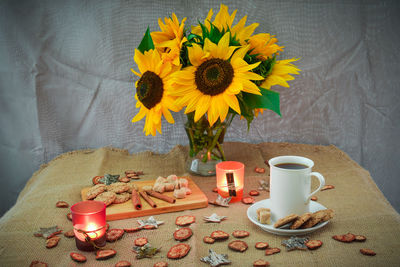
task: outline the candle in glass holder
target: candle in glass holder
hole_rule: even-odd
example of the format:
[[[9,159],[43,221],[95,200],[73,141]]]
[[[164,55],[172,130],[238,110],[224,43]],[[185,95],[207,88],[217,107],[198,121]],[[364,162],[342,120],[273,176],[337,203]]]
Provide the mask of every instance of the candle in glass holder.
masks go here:
[[[232,161],[225,161],[217,164],[216,169],[217,185],[218,193],[222,198],[232,197],[231,202],[241,201],[243,195],[244,179],[244,164],[240,162]]]
[[[106,242],[106,205],[100,201],[96,201],[90,200],[88,201],[84,201],[77,203],[71,207],[73,227],[74,229],[76,245],[79,250],[88,251],[94,251],[97,247],[101,247],[105,246]]]

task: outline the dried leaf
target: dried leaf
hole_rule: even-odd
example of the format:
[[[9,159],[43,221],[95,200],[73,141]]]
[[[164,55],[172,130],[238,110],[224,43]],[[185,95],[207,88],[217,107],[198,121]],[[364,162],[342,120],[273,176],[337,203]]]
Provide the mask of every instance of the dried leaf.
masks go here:
[[[61,233],[61,229],[58,228],[58,226],[51,226],[53,227],[44,228],[40,228],[40,230],[39,231],[34,233],[34,236],[39,237],[43,237],[47,239],[48,238],[57,234]]]
[[[148,243],[143,246],[134,246],[133,249],[136,254],[137,252],[136,258],[139,259],[146,258],[150,258],[152,257],[160,251],[160,248],[156,248],[151,246],[150,243]]]
[[[210,266],[215,267],[222,265],[230,264],[231,263],[228,259],[228,255],[224,254],[218,254],[211,249],[209,249],[209,255],[200,259],[200,261],[211,264],[210,265]]]
[[[219,223],[223,220],[227,218],[227,216],[220,216],[215,213],[211,214],[213,215],[208,216],[204,216],[204,220],[208,222],[212,222]]]
[[[105,174],[103,178],[102,178],[98,180],[106,185],[109,185],[113,183],[119,182],[119,179],[120,175],[117,175]]]
[[[297,249],[304,250],[308,249],[306,248],[308,247],[304,244],[308,241],[308,238],[307,237],[303,238],[292,236],[290,239],[282,241],[282,245],[286,246],[287,250],[289,251]]]
[[[152,216],[150,217],[146,220],[137,220],[138,224],[139,222],[140,227],[149,226],[155,226],[153,227],[158,228],[158,225],[160,225],[164,223],[164,221],[158,221]]]

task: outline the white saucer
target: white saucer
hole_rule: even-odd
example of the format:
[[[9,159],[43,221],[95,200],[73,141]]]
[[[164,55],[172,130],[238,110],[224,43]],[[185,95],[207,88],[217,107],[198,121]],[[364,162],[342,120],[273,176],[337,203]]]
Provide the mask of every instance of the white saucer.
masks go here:
[[[277,228],[273,227],[274,221],[272,221],[270,225],[266,224],[261,224],[257,219],[257,215],[256,210],[259,208],[270,208],[271,204],[270,199],[266,199],[257,202],[249,207],[247,211],[247,215],[250,221],[258,226],[263,230],[274,234],[281,235],[304,235],[315,231],[325,226],[329,221],[317,224],[317,225],[311,228],[303,229],[294,229],[296,230]],[[310,201],[310,212],[317,212],[315,211],[326,209],[324,206],[314,201]]]

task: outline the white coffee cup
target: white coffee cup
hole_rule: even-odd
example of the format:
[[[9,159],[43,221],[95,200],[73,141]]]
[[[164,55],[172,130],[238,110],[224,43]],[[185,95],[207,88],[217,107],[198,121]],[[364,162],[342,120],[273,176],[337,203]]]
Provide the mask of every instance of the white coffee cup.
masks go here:
[[[320,173],[310,171],[314,165],[314,162],[308,158],[297,156],[279,156],[269,160],[270,170],[270,187],[271,217],[274,222],[275,221],[288,215],[293,214],[301,215],[307,212],[309,212],[310,198],[325,185],[325,179]],[[311,177],[314,176],[319,179],[319,187],[314,192],[310,193],[311,189]],[[289,166],[288,164],[294,164]],[[292,169],[288,167],[293,167]]]

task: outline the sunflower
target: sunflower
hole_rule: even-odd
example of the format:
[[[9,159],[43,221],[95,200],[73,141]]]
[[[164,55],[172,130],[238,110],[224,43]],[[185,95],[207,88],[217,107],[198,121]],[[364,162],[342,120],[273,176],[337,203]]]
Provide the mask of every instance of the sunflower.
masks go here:
[[[258,26],[258,23],[254,23],[246,27],[245,26],[246,21],[248,16],[244,16],[236,25],[232,27],[233,22],[236,16],[237,10],[235,10],[229,15],[228,8],[226,5],[221,4],[220,10],[215,17],[214,21],[212,23],[215,26],[221,31],[230,29],[233,36],[239,41],[241,45],[245,45],[247,40],[248,40]],[[211,8],[204,22],[205,27],[210,31],[211,27],[211,20],[213,12]],[[192,28],[192,33],[199,35],[203,34],[200,25]]]
[[[155,136],[157,130],[161,135],[161,118],[163,114],[165,118],[169,123],[174,123],[174,120],[169,110],[177,112],[181,109],[178,106],[174,104],[175,97],[171,96],[169,92],[172,90],[172,74],[179,69],[179,67],[173,66],[171,62],[166,62],[161,60],[161,56],[157,50],[151,50],[147,51],[142,54],[139,50],[135,49],[135,54],[134,59],[138,66],[140,73],[136,72],[135,70],[131,69],[133,73],[141,78],[136,83],[136,90],[135,99],[137,100],[136,107],[141,109],[136,116],[132,119],[132,122],[137,122],[146,116],[145,124],[143,132],[147,135],[151,134],[151,135]]]
[[[181,24],[175,14],[176,13],[172,13],[172,18],[164,18],[165,24],[160,18],[158,21],[161,32],[152,32],[151,35],[155,46],[159,51],[162,55],[163,60],[172,62],[177,67],[180,63],[179,57],[180,55],[180,51],[182,47],[182,44],[186,41],[186,37],[184,37],[184,22],[186,21],[186,17],[182,19]]]
[[[176,103],[179,106],[186,106],[185,114],[195,111],[194,121],[197,122],[206,112],[211,126],[219,119],[223,122],[226,117],[230,107],[240,115],[240,109],[238,100],[236,96],[242,91],[254,94],[260,95],[259,88],[250,80],[261,80],[264,78],[250,71],[258,66],[259,62],[251,65],[247,64],[243,59],[250,46],[243,47],[235,51],[238,48],[234,46],[229,46],[230,34],[228,31],[220,40],[217,44],[212,43],[209,39],[205,39],[203,48],[194,43],[192,47],[188,47],[188,57],[192,65],[174,74],[174,90],[171,94],[177,96]]]
[[[274,54],[280,52],[278,51],[283,51],[284,46],[280,46],[276,44],[278,40],[274,36],[267,33],[261,33],[250,37],[248,42],[250,45],[250,50],[249,55],[257,54],[259,55],[257,57],[261,60],[265,60],[272,57],[273,55]]]
[[[286,81],[294,80],[294,77],[289,74],[299,74],[300,69],[299,69],[294,65],[290,62],[296,61],[299,59],[287,59],[285,60],[277,60],[273,67],[272,71],[265,79],[261,84],[260,87],[267,89],[269,89],[274,85],[280,85],[284,87],[289,87],[289,85]]]

